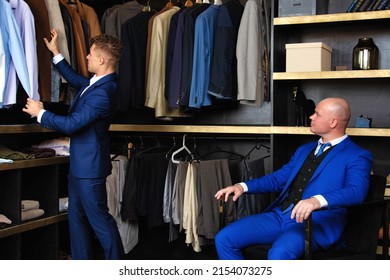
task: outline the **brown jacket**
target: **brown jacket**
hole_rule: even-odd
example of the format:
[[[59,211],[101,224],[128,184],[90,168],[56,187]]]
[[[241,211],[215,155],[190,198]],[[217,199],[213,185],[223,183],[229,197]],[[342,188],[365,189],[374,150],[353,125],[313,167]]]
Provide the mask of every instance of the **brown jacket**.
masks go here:
[[[76,47],[77,59],[78,68],[78,72],[84,76],[89,77],[90,75],[87,66],[86,55],[87,57],[86,39],[82,25],[82,20],[77,10],[77,6],[70,5],[66,0],[59,0],[66,8],[70,15],[72,19],[72,23],[74,34]]]
[[[88,27],[88,31],[89,39],[96,36],[101,34],[101,30],[99,21],[96,13],[94,9],[91,7],[85,4],[80,2],[79,0],[74,0],[77,5],[77,10],[82,20],[83,20],[87,23]]]

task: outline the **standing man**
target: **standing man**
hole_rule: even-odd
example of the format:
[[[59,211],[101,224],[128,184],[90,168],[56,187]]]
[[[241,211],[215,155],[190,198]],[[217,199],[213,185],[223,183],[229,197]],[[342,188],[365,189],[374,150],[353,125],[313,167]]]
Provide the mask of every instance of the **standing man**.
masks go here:
[[[91,39],[90,46],[90,52],[87,57],[88,70],[95,75],[90,79],[80,75],[73,70],[60,52],[58,45],[58,34],[54,28],[51,32],[51,40],[44,38],[47,48],[53,53],[53,62],[59,71],[71,86],[79,90],[71,105],[67,116],[60,116],[48,111],[44,110],[42,102],[27,99],[27,103],[23,111],[38,119],[41,126],[70,135],[70,166],[68,184],[69,208],[69,224],[72,259],[93,259],[93,253],[92,238],[89,231],[90,224],[103,249],[106,259],[123,259],[124,252],[117,226],[115,221],[108,211],[106,187],[106,178],[111,172],[110,147],[108,130],[117,108],[117,77],[115,70],[122,53],[122,46],[119,40],[106,34],[102,34]]]
[[[273,245],[268,253],[268,259],[296,259],[302,257],[304,253],[304,222],[312,212],[314,250],[326,250],[340,242],[344,228],[347,222],[347,211],[345,207],[363,202],[368,191],[372,160],[372,154],[353,143],[346,133],[346,129],[350,118],[350,107],[344,99],[338,98],[328,98],[321,101],[317,106],[314,114],[310,117],[311,121],[310,131],[321,137],[318,141],[305,144],[299,147],[289,162],[280,169],[268,175],[227,187],[218,191],[214,197],[226,200],[231,193],[234,201],[245,192],[252,193],[276,192],[281,194],[263,213],[245,217],[223,228],[218,234],[215,241],[218,254],[220,259],[243,259],[240,249],[257,244],[268,244]],[[313,211],[321,208],[328,208],[324,211]]]

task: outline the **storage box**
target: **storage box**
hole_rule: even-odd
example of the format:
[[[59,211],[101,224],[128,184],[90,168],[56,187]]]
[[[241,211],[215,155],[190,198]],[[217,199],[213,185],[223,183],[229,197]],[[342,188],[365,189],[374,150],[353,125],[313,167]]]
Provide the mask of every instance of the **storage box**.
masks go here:
[[[292,16],[307,15],[311,15],[326,14],[328,11],[328,0],[279,0],[278,16],[281,17]]]
[[[286,72],[303,72],[326,71],[331,71],[331,57],[332,49],[324,43],[320,42],[315,42],[313,43],[304,43],[286,44]]]

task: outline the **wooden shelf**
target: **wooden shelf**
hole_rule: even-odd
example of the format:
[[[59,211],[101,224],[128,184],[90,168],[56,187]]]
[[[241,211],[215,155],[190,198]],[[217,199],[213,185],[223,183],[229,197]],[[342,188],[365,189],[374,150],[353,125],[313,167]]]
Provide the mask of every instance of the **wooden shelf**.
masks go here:
[[[7,134],[26,133],[32,133],[53,132],[53,130],[51,130],[44,128],[37,124],[23,124],[21,125],[0,125],[0,134]]]
[[[390,128],[347,128],[347,134],[351,136],[358,136],[379,137],[390,137]],[[271,128],[271,133],[274,134],[282,134],[303,135],[314,135],[310,131],[309,127],[300,127],[278,126],[274,126],[272,127]]]
[[[33,220],[25,222],[19,225],[11,226],[5,228],[0,230],[0,238],[2,238],[16,234],[39,228],[49,225],[64,221],[68,219],[68,214],[66,213],[61,213],[59,214],[54,216],[38,219]]]
[[[287,134],[308,135],[312,135],[308,127],[275,126],[209,126],[163,125],[141,125],[119,124],[112,124],[109,131],[116,132],[140,132],[173,133],[197,133],[220,134],[244,135],[270,134]],[[390,128],[348,128],[347,133],[352,136],[367,136],[386,137],[390,137]]]
[[[26,160],[15,161],[12,163],[1,163],[0,166],[0,171],[9,170],[13,170],[27,168],[43,166],[46,166],[60,164],[64,164],[69,162],[69,157],[65,156],[54,156],[56,157],[45,158]]]
[[[291,25],[304,24],[327,23],[349,21],[354,21],[375,20],[386,19],[390,18],[390,10],[385,10],[383,11],[372,11],[366,12],[346,13],[330,14],[318,15],[306,16],[302,16],[282,17],[274,18],[274,25]]]
[[[312,134],[308,127],[276,126],[231,126],[209,125],[152,125],[130,124],[113,124],[109,127],[111,132],[136,132],[159,133],[172,133],[215,134],[249,135],[264,134],[287,134],[310,135]],[[57,157],[39,159],[15,161],[14,163],[8,164],[9,163],[0,164],[0,170],[8,170],[34,167],[58,164],[69,162],[69,158],[65,156],[55,156]],[[390,128],[348,128],[347,133],[352,136],[367,136],[390,137]]]
[[[375,78],[390,78],[390,72],[389,68],[384,70],[364,70],[336,71],[302,72],[273,72],[273,80],[309,80],[342,79],[352,79]]]
[[[271,134],[271,126],[222,126],[200,125],[147,125],[125,124],[113,124],[109,127],[111,132],[148,132],[155,133],[153,132],[162,133],[166,132],[171,133],[196,133],[201,134],[205,133],[210,134]]]

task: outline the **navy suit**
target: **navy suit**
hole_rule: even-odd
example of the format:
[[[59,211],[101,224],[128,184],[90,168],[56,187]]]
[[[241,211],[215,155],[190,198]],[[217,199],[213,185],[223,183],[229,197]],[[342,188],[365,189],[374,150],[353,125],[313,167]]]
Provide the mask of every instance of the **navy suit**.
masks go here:
[[[109,74],[100,79],[92,85],[81,95],[82,91],[89,85],[89,79],[76,73],[64,59],[55,66],[71,86],[79,90],[71,105],[67,116],[60,116],[48,111],[43,114],[41,120],[41,125],[47,128],[60,131],[70,136],[70,149],[69,192],[69,221],[72,255],[72,259],[91,259],[93,256],[90,233],[88,231],[88,221],[102,246],[107,259],[120,259],[123,255],[123,248],[116,224],[112,216],[108,213],[106,187],[106,178],[111,172],[110,146],[108,129],[117,107],[117,77],[116,73]]]
[[[266,209],[265,213],[253,215],[239,220],[223,229],[216,238],[217,248],[220,258],[233,259],[239,259],[243,257],[240,251],[241,248],[257,244],[273,244],[268,256],[271,259],[293,259],[301,257],[304,252],[304,224],[296,222],[290,218],[291,212],[283,213],[280,208],[281,202],[287,197],[289,188],[310,152],[314,150],[317,142],[312,142],[299,147],[289,162],[280,169],[268,175],[245,182],[248,187],[248,193],[259,193],[276,192],[280,193],[276,200]],[[347,219],[347,211],[345,207],[363,202],[368,190],[370,173],[372,166],[372,157],[371,153],[359,147],[348,137],[329,151],[312,176],[303,192],[302,199],[306,199],[319,194],[323,196],[328,203],[327,210],[313,212],[313,238],[316,244],[314,249],[327,249],[340,241]]]

